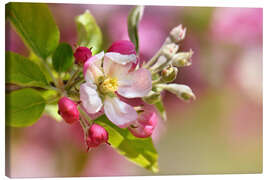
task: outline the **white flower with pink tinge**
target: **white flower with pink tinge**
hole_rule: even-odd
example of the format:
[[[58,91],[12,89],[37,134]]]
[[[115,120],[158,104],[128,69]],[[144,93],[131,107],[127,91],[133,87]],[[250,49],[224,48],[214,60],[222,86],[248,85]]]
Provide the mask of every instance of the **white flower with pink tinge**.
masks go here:
[[[110,52],[106,53],[102,52],[90,58],[84,65],[84,75],[86,82],[80,86],[80,99],[84,108],[85,108],[87,112],[91,114],[96,113],[104,106],[104,111],[109,120],[115,124],[120,127],[126,127],[128,126],[137,119],[138,115],[135,109],[131,106],[122,101],[118,98],[117,94],[127,98],[135,98],[142,97],[148,94],[152,87],[152,81],[150,72],[146,69],[140,68],[134,71],[131,71],[132,64],[136,62],[136,54],[125,55],[118,53],[114,52]]]

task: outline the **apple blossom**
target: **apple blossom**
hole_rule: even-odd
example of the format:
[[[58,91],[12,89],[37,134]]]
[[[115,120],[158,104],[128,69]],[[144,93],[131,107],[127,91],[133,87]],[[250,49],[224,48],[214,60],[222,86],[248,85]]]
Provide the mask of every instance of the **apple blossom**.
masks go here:
[[[140,68],[134,71],[130,71],[131,66],[136,60],[136,55],[132,54],[128,55],[124,55],[119,53],[114,52],[110,52],[106,53],[102,52],[92,57],[85,63],[84,68],[84,75],[86,83],[81,84],[80,89],[80,99],[84,108],[89,114],[96,113],[104,106],[104,111],[109,120],[115,124],[120,127],[126,127],[137,119],[138,116],[136,111],[133,107],[122,101],[118,97],[116,93],[124,97],[129,98],[133,98],[142,97],[148,94],[152,88],[152,80],[150,72],[146,69]]]

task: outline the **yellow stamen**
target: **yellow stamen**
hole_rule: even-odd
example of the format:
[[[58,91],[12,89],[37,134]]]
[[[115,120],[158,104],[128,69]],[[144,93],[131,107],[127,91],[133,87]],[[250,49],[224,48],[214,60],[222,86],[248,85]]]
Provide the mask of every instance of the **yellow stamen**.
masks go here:
[[[101,92],[105,94],[112,93],[116,91],[117,91],[118,87],[118,82],[116,78],[112,78],[108,77],[100,84],[99,88]]]

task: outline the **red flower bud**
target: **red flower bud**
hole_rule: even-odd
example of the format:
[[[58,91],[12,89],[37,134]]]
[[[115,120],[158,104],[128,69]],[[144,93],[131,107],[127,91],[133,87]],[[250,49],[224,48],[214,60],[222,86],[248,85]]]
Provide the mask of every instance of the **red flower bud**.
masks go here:
[[[115,42],[109,47],[110,48],[106,51],[109,52],[115,52],[126,55],[135,54],[136,56],[136,52],[135,47],[131,41],[125,40],[120,40]]]
[[[89,128],[88,133],[88,138],[87,136],[86,141],[88,147],[89,148],[87,149],[96,147],[103,143],[108,143],[108,132],[101,126],[97,124],[91,124],[93,125]]]
[[[135,137],[144,138],[151,136],[157,124],[158,118],[156,112],[152,111],[146,111],[142,113],[141,113],[138,118],[136,123],[130,126],[129,129],[130,131]]]
[[[75,59],[75,63],[78,64],[83,65],[92,55],[92,53],[90,49],[86,47],[78,47],[74,53],[73,56],[74,54]]]
[[[70,124],[74,122],[79,120],[79,112],[77,108],[77,104],[68,98],[66,97],[62,97],[58,102],[59,113],[66,122]]]

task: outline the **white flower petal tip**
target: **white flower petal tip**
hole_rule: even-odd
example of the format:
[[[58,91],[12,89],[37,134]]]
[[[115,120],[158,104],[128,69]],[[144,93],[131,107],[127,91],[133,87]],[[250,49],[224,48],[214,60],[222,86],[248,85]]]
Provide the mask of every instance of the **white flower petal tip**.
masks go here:
[[[89,58],[85,63],[83,69],[83,73],[85,77],[87,71],[89,67],[89,65],[90,65],[95,62],[98,61],[102,60],[104,56],[104,52],[103,51]]]
[[[137,70],[129,73],[128,73],[126,77],[119,81],[119,87],[117,92],[121,95],[127,98],[131,98],[142,97],[146,96],[151,90],[152,88],[152,81],[151,74],[147,69],[141,68]]]
[[[80,86],[80,99],[84,108],[85,108],[88,113],[93,114],[91,113],[96,113],[100,110],[102,106],[102,102],[95,88],[92,87],[91,84],[87,83],[85,83]]]
[[[115,98],[106,97],[105,101],[104,102],[104,111],[109,120],[119,127],[122,128],[127,127],[137,119],[138,115],[134,108],[131,106],[118,99],[120,98],[114,97]]]
[[[105,54],[105,59],[106,57],[108,58],[114,62],[120,64],[124,65],[131,62],[136,63],[136,61],[137,59],[135,54],[126,55],[114,52],[109,52]]]

